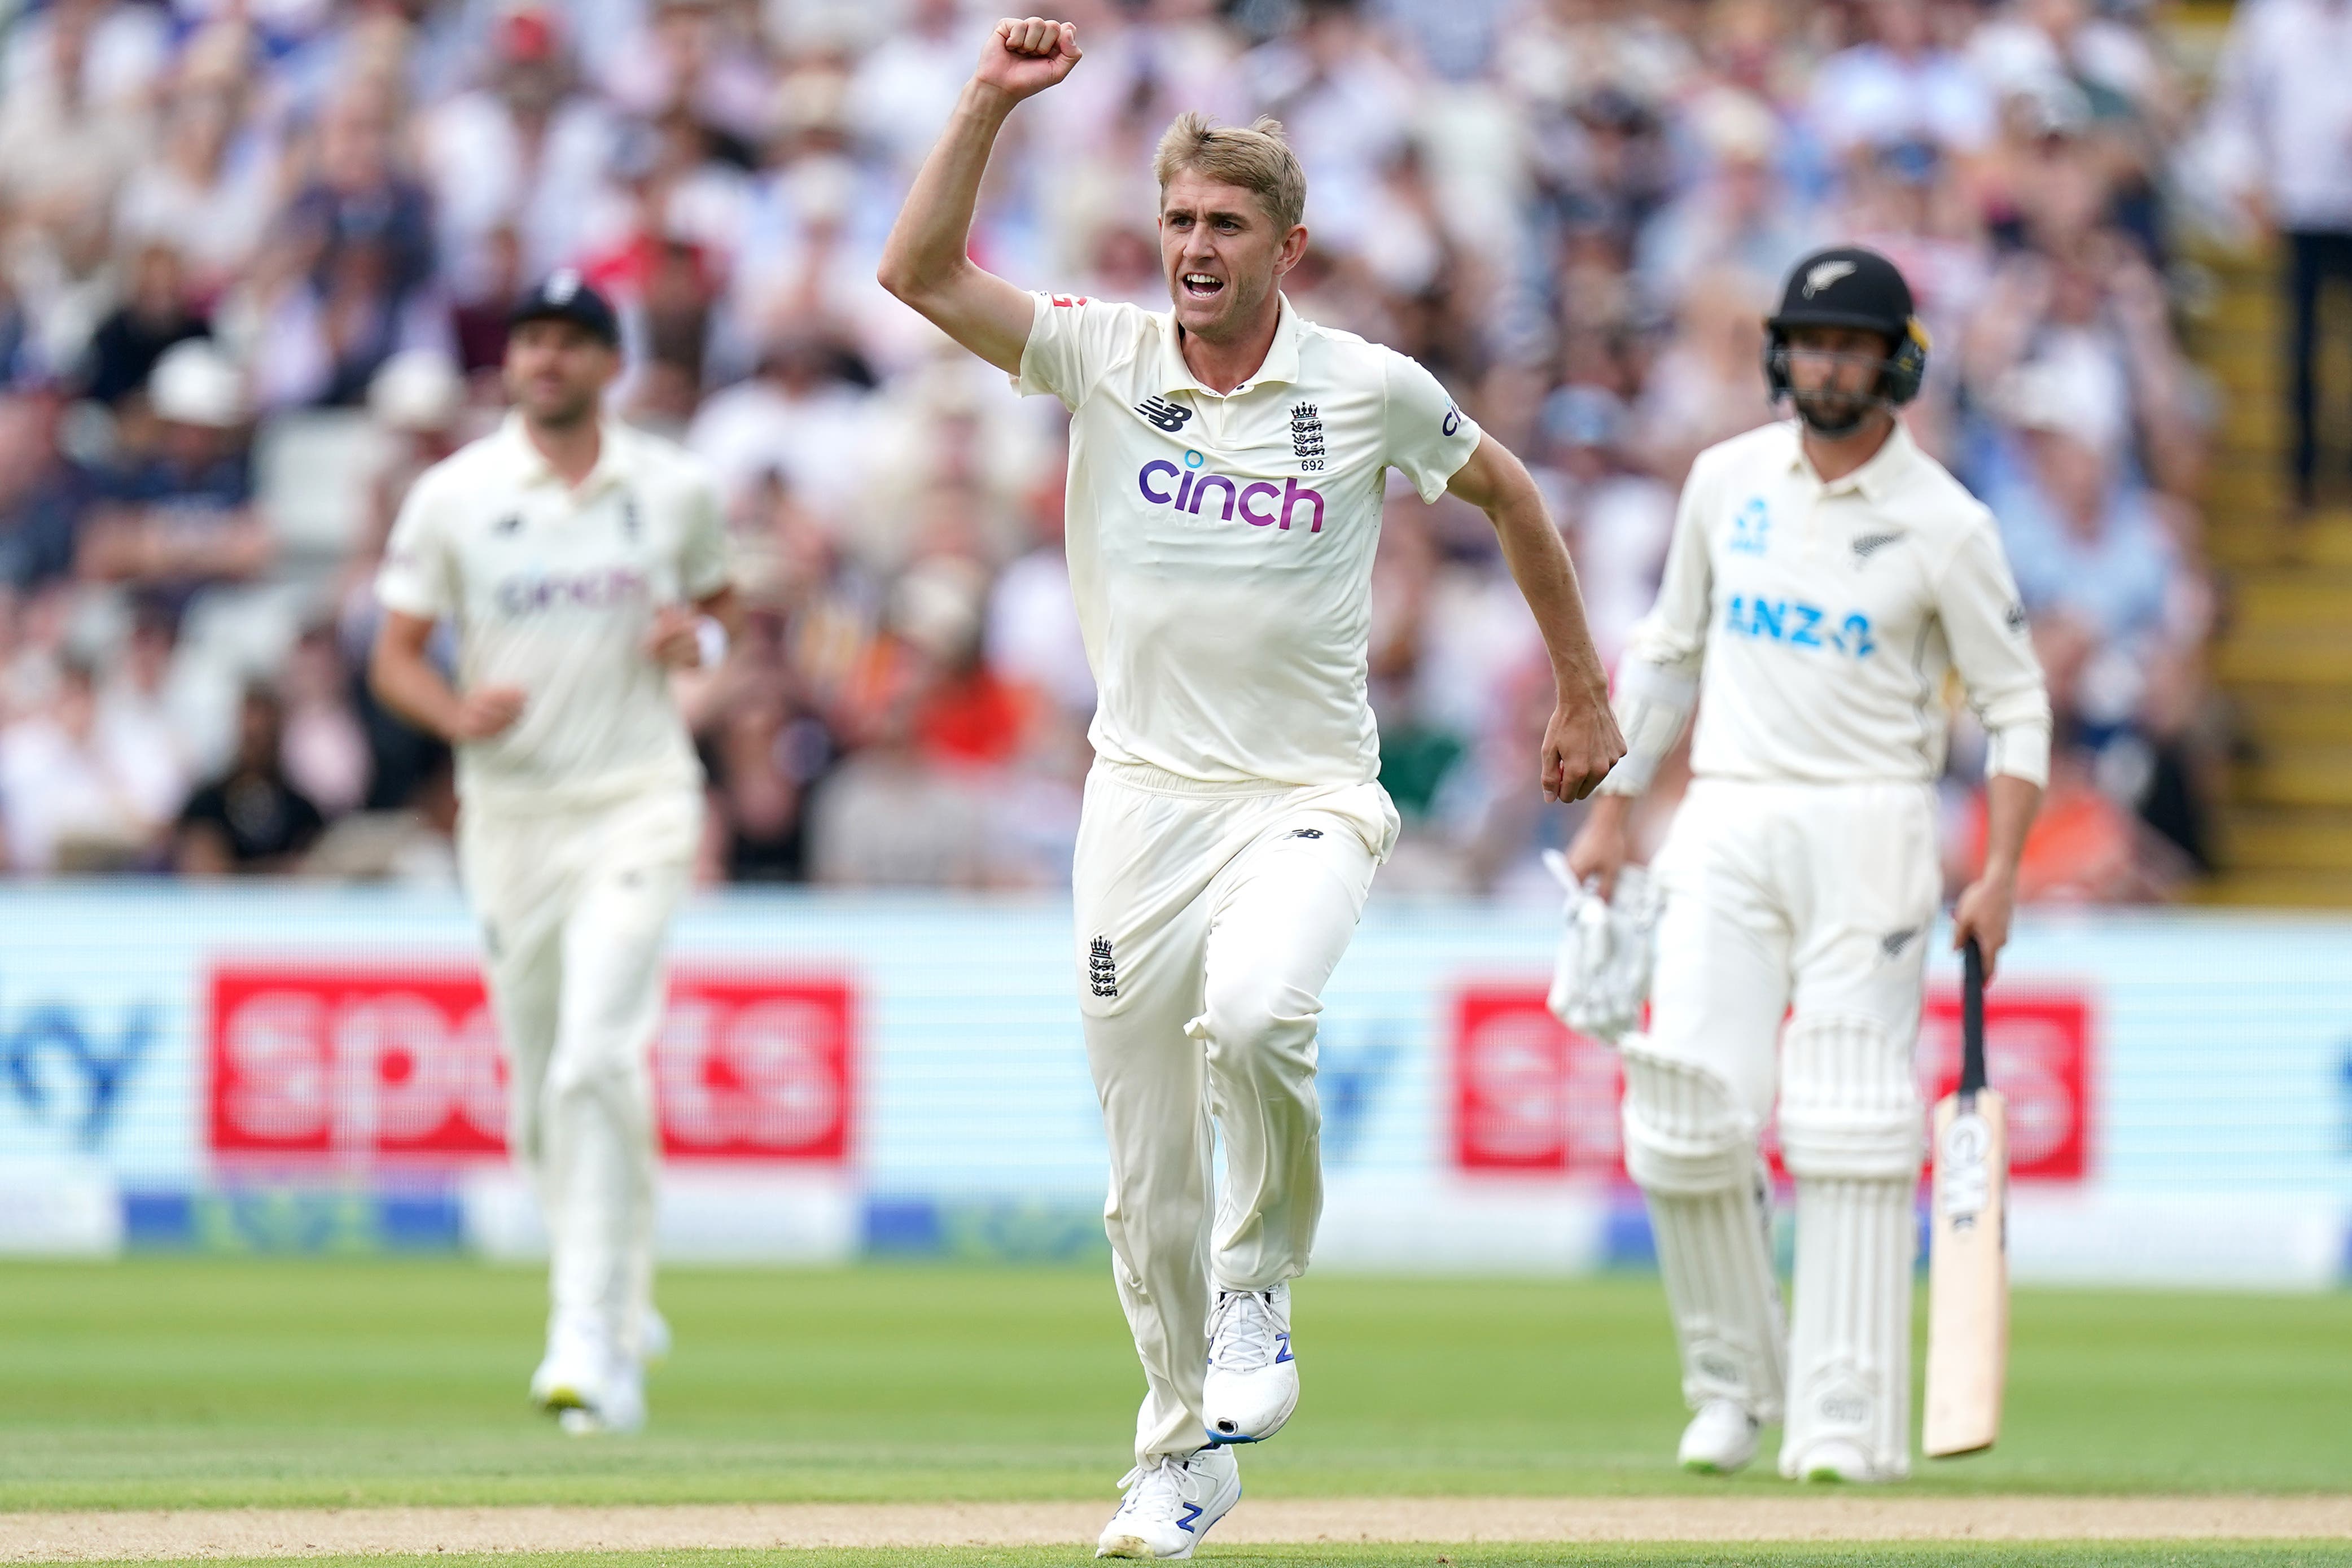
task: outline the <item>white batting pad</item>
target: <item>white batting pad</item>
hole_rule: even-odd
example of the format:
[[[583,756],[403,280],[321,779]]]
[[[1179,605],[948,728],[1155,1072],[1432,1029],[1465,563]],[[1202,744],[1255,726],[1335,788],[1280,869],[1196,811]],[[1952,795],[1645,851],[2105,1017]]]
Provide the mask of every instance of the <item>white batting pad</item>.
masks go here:
[[[1784,1477],[1801,1477],[1816,1446],[1833,1438],[1853,1444],[1869,1457],[1875,1479],[1896,1479],[1909,1472],[1910,1338],[1914,1253],[1916,1244],[1915,1179],[1800,1178],[1797,1184],[1797,1232],[1789,1400],[1780,1468]]]
[[[1709,1071],[1650,1054],[1645,1037],[1633,1035],[1621,1046],[1628,1085],[1623,1111],[1628,1169],[1645,1192],[1658,1260],[1683,1356],[1685,1397],[1695,1409],[1709,1399],[1730,1398],[1767,1423],[1780,1415],[1785,1381],[1786,1342],[1779,1283],[1773,1272],[1769,1238],[1770,1210],[1753,1129],[1735,1106],[1727,1086]]]
[[[1645,1191],[1700,1194],[1746,1187],[1753,1173],[1757,1157],[1757,1128],[1738,1106],[1728,1085],[1712,1070],[1654,1052],[1647,1035],[1625,1035],[1617,1044],[1625,1079],[1622,1120],[1627,1172]]]
[[[1734,1399],[1762,1423],[1779,1418],[1782,1405],[1787,1354],[1779,1283],[1773,1272],[1769,1237],[1769,1205],[1759,1174],[1741,1186],[1704,1195],[1646,1194],[1658,1261],[1682,1352],[1684,1396],[1693,1409],[1716,1397]]]
[[[1848,1016],[1800,1017],[1790,1023],[1784,1037],[1779,1124],[1783,1155],[1790,1171],[1798,1177],[1916,1178],[1924,1151],[1924,1110],[1914,1075],[1910,1037],[1895,1038],[1876,1020]]]

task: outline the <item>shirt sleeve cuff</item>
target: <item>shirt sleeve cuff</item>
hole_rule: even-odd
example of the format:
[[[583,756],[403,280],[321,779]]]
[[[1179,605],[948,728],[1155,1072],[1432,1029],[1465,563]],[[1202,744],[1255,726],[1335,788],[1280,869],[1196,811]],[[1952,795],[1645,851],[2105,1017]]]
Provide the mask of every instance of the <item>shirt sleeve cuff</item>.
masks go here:
[[[375,586],[375,595],[380,604],[390,611],[424,619],[441,619],[450,613],[446,606],[435,602],[434,596],[419,585],[395,578],[379,577]]]
[[[1452,479],[1475,454],[1481,437],[1480,427],[1463,416],[1464,427],[1468,438],[1463,445],[1457,457],[1449,463],[1425,469],[1416,481],[1416,489],[1424,503],[1433,504],[1446,492]]]
[[[1992,732],[1988,739],[1986,778],[2004,775],[2017,777],[2042,788],[2048,784],[2052,732],[2046,723],[2029,723],[2009,726]]]

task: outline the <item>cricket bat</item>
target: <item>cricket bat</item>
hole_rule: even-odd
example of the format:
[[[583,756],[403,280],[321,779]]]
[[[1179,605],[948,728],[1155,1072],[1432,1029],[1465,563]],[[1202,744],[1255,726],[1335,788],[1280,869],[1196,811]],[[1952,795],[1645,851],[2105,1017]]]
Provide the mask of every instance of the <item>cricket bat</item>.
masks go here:
[[[1929,1458],[1951,1457],[1987,1450],[1998,1436],[2006,1370],[2009,1312],[2006,1222],[2008,1142],[2004,1099],[1988,1087],[1984,1043],[1982,954],[1972,937],[1964,949],[1963,1066],[1957,1090],[1938,1102],[1934,1116],[1935,1159],[1931,1221],[1930,1294],[1923,1447]]]

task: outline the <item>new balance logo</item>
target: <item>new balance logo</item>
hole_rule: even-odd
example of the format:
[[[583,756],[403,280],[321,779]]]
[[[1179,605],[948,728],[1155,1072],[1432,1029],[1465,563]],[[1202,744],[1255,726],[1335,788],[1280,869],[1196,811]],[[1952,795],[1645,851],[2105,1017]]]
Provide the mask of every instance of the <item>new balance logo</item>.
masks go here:
[[[1107,937],[1097,936],[1091,942],[1089,963],[1089,979],[1092,992],[1097,997],[1116,998],[1118,994],[1113,943]]]
[[[1204,1510],[1203,1505],[1196,1503],[1186,1503],[1184,1514],[1177,1521],[1178,1528],[1189,1533],[1194,1533],[1194,1523]]]
[[[1853,552],[1860,559],[1866,561],[1878,551],[1902,542],[1906,536],[1900,532],[1880,532],[1859,536],[1852,541]]]
[[[519,532],[522,526],[522,518],[519,512],[508,514],[500,519],[494,526],[494,531],[499,534],[509,535]]]
[[[1286,1331],[1277,1334],[1279,1352],[1276,1358],[1276,1364],[1296,1361],[1290,1343],[1290,1335]]]
[[[1323,836],[1321,829],[1310,827],[1301,827],[1281,836],[1286,838],[1294,838],[1312,840],[1319,840]]]
[[[1173,404],[1160,396],[1152,396],[1135,406],[1135,411],[1150,423],[1165,432],[1180,432],[1192,416],[1192,410]]]
[[[1898,957],[1918,933],[1918,928],[1908,928],[1889,933],[1882,940],[1881,946],[1885,956],[1890,959]]]

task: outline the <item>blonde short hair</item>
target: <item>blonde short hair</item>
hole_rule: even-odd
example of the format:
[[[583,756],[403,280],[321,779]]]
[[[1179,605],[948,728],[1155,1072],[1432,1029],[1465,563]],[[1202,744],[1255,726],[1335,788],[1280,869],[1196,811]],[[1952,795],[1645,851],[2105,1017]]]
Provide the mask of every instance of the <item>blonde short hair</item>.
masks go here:
[[[1279,230],[1285,233],[1303,220],[1307,177],[1277,120],[1261,116],[1247,129],[1216,126],[1198,110],[1180,114],[1161,138],[1154,158],[1154,174],[1163,196],[1170,181],[1179,173],[1192,172],[1214,181],[1251,190]]]

